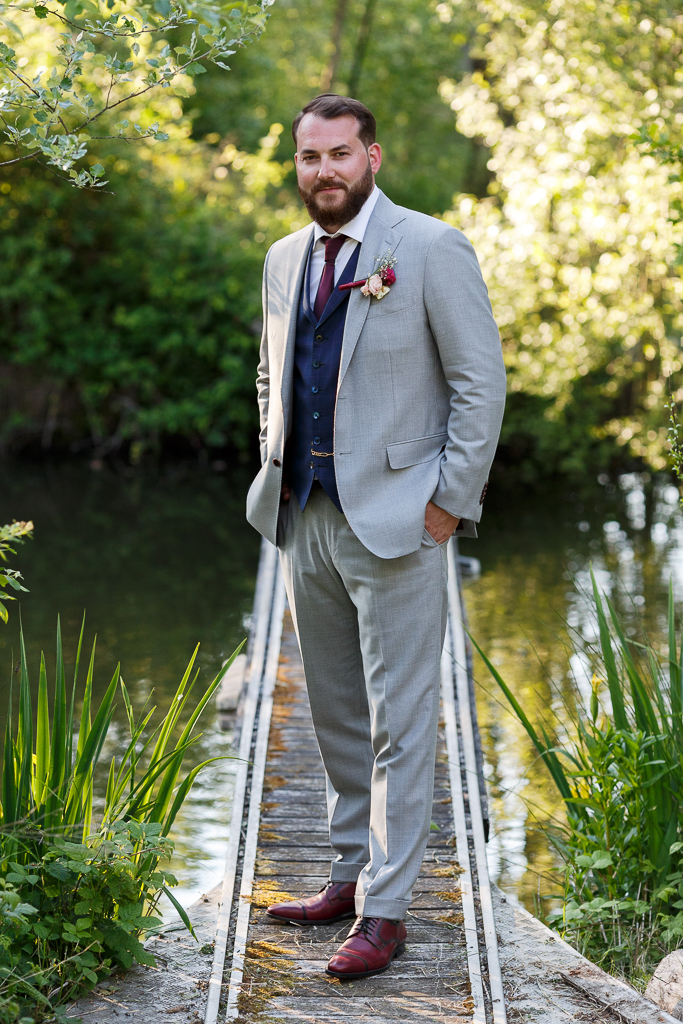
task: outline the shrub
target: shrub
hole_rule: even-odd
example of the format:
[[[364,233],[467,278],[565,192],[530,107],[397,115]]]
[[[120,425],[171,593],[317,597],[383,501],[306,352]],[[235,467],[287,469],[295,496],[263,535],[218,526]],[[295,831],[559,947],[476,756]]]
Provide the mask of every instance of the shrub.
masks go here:
[[[653,646],[627,637],[612,603],[602,598],[593,577],[593,594],[600,641],[586,650],[595,668],[590,709],[573,711],[573,733],[567,737],[567,722],[560,720],[554,737],[544,726],[533,726],[513,693],[484,653],[475,645],[545,763],[564,802],[567,826],[548,833],[566,866],[562,908],[551,914],[566,938],[592,959],[637,981],[642,980],[683,933],[683,821],[679,815],[683,789],[683,681],[681,652],[677,649],[672,588],[669,595],[668,656],[664,665]]]
[[[0,562],[6,562],[8,553],[15,554],[15,549],[11,544],[22,543],[27,536],[32,536],[33,522],[15,522],[10,525],[0,526]],[[27,591],[20,582],[22,576],[19,571],[6,568],[0,565],[0,588],[10,587],[16,591]],[[6,623],[8,619],[8,613],[6,608],[0,603],[0,619]],[[0,602],[15,600],[10,594],[0,593]]]
[[[182,723],[197,676],[194,667],[196,649],[165,716],[153,727],[154,707],[145,709],[137,720],[118,666],[96,712],[92,708],[95,644],[90,657],[82,697],[80,722],[74,735],[74,718],[83,632],[79,637],[73,686],[68,701],[59,625],[53,712],[50,725],[45,658],[41,655],[35,736],[33,728],[30,683],[23,636],[21,650],[18,718],[13,728],[11,692],[4,745],[0,807],[0,1021],[15,1021],[21,1013],[51,1014],[115,968],[128,968],[135,962],[153,965],[154,960],[139,940],[161,927],[155,908],[164,893],[191,930],[190,920],[169,889],[177,882],[159,863],[172,857],[173,844],[167,835],[198,773],[216,757],[196,765],[180,780],[185,755],[199,737],[194,727],[237,651]],[[122,694],[131,738],[117,765],[116,755],[110,761],[104,798],[96,809],[95,784],[99,760],[112,717],[117,689]]]

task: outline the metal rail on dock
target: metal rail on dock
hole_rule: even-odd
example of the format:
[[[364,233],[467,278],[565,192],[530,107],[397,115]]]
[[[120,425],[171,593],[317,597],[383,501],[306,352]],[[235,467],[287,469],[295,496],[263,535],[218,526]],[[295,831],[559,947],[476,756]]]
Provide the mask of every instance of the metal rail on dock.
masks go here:
[[[448,625],[442,660],[441,682],[458,860],[462,870],[461,889],[469,971],[474,1008],[474,1024],[486,1024],[490,1018],[494,1024],[506,1024],[506,1014],[488,867],[482,801],[484,781],[478,768],[475,738],[476,710],[471,704],[469,667],[456,542],[452,539],[448,547]],[[489,1008],[485,998],[479,937],[483,937],[487,963]],[[471,825],[467,829],[467,815]]]
[[[250,638],[250,659],[246,679],[246,689],[241,716],[237,766],[225,869],[204,1024],[217,1024],[228,943],[233,915],[236,881],[241,874],[240,897],[234,937],[230,975],[239,989],[241,981],[249,904],[245,898],[245,886],[251,892],[265,758],[272,705],[272,693],[278,664],[284,607],[284,588],[276,548],[264,539],[261,549]],[[253,762],[253,751],[265,735],[265,744],[259,762]],[[243,830],[249,783],[251,783],[246,836]],[[236,1008],[238,992],[230,988],[229,1009]],[[252,858],[249,869],[247,854]]]
[[[239,1017],[238,1001],[243,978],[266,758],[285,607],[285,590],[275,547],[264,540],[262,544],[250,639],[250,659],[240,725],[238,763],[223,886],[204,1024],[217,1024],[224,976],[229,972],[227,1007],[223,1021],[234,1021]],[[471,665],[466,638],[458,565],[457,543],[453,539],[448,545],[448,625],[441,665],[441,684],[458,860],[463,872],[460,879],[469,974],[474,1007],[473,1024],[507,1024],[486,853],[487,812],[485,794],[471,682]]]

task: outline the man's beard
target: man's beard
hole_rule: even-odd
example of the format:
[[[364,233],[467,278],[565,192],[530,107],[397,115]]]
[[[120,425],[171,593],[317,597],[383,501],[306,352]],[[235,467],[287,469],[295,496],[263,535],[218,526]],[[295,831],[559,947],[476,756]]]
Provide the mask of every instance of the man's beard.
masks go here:
[[[373,190],[374,180],[369,161],[364,175],[349,186],[341,181],[334,181],[330,183],[319,184],[310,190],[304,190],[299,185],[299,192],[311,218],[323,228],[327,230],[347,224],[358,214]],[[317,197],[317,192],[330,187],[344,188],[345,194],[342,204],[326,209],[319,204]]]

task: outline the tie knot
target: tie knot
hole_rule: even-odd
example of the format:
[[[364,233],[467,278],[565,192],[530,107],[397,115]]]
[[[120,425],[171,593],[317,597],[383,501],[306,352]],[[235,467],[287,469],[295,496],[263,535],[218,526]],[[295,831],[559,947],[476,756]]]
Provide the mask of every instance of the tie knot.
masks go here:
[[[336,236],[333,238],[327,237],[325,240],[325,263],[333,263],[335,262],[341,248],[348,237],[342,234]]]

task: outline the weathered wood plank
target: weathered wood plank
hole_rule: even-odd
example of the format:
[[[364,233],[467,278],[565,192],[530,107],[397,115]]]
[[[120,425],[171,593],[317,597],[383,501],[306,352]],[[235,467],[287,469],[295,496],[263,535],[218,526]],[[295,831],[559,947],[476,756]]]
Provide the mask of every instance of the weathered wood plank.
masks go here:
[[[675,1018],[659,1008],[649,1000],[619,980],[608,976],[592,964],[584,964],[567,971],[559,971],[563,980],[594,1000],[617,1016],[625,1024],[675,1024]]]
[[[300,950],[307,947],[319,949],[325,942],[333,943],[335,949],[347,934],[353,921],[350,919],[331,926],[312,926],[302,927],[287,925],[270,924],[265,922],[252,924],[249,933],[250,940],[259,941],[276,942],[284,947]],[[409,918],[407,923],[408,941],[413,949],[414,944],[434,944],[442,941],[453,942],[461,941],[461,928],[455,935],[453,924],[438,920],[436,916],[431,923],[416,923]]]
[[[414,972],[406,983],[398,986],[395,979],[389,972],[379,976],[372,980],[372,994],[380,997],[408,990],[417,993],[429,995],[442,995],[448,998],[465,999],[469,993],[469,977],[466,971],[461,973],[442,974],[437,977],[426,977]],[[326,975],[297,978],[297,999],[328,999],[336,1003],[361,1001],[368,997],[363,991],[368,985],[363,981],[338,984]],[[254,981],[252,986],[256,987],[261,983]]]
[[[318,873],[312,871],[303,878],[298,870],[284,871],[285,863],[280,861],[277,865],[278,870],[267,874],[257,872],[256,877],[258,881],[277,884],[284,891],[290,892],[296,896],[309,895],[316,891],[313,887],[319,879],[319,887],[326,882],[329,876],[329,871],[323,863],[311,865],[311,869],[316,868]],[[413,904],[421,898],[422,894],[429,894],[439,892],[449,892],[454,900],[460,901],[459,890],[456,879],[434,877],[430,878],[420,877],[416,883],[413,893]]]
[[[374,1022],[405,1020],[405,1013],[419,1013],[421,1020],[428,1022],[457,1022],[471,1020],[471,1004],[467,997],[457,1000],[444,995],[432,995],[407,992],[381,998],[338,1000],[320,998],[306,1000],[305,1006],[299,1005],[295,1010],[289,1007],[286,1000],[274,999],[272,1006],[284,1020],[301,1018],[300,1014],[305,1014],[307,1020],[331,1021],[370,1020]]]

